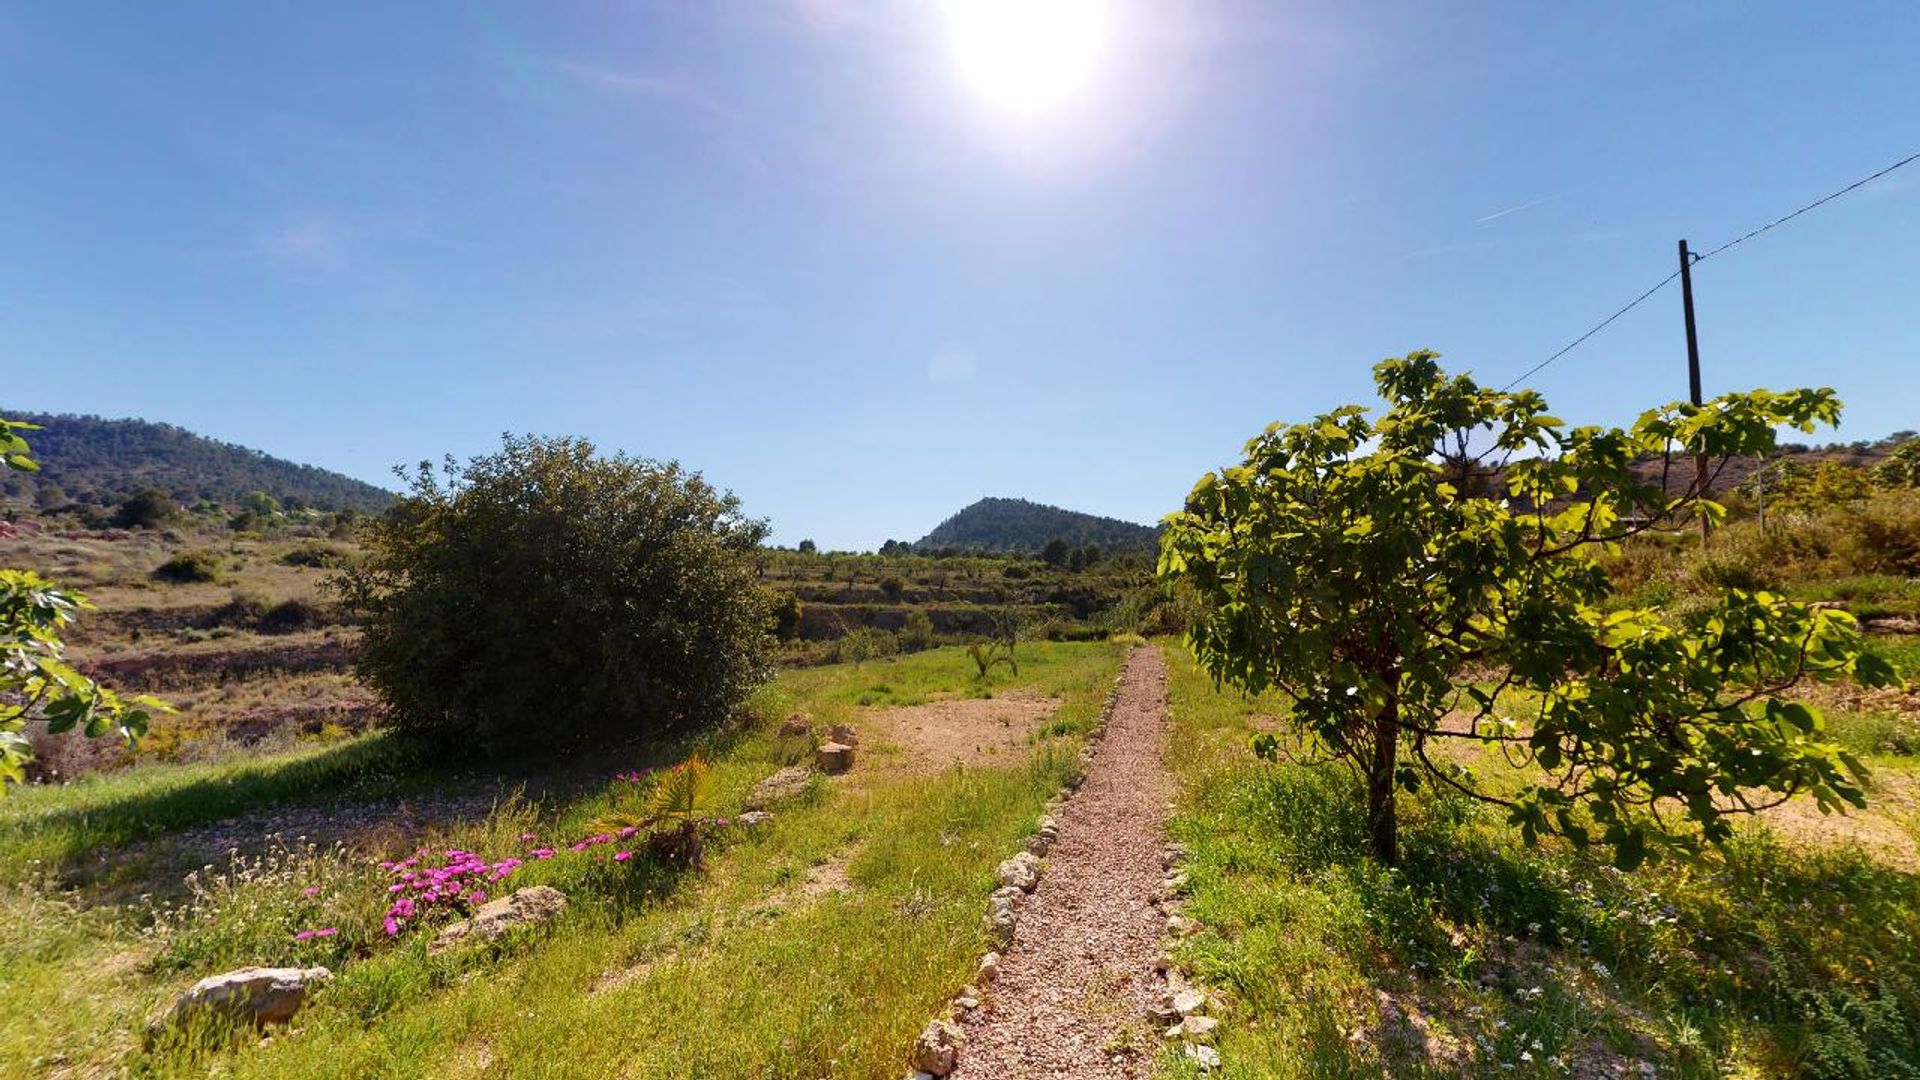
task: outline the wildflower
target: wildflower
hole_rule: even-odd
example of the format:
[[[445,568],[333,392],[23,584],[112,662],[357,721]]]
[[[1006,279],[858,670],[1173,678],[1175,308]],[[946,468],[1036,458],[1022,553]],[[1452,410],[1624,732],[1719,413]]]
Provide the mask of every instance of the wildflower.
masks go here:
[[[399,932],[400,928],[398,923],[393,915],[389,914],[383,919],[383,925],[385,933],[389,936],[396,936]]]
[[[537,836],[533,833],[522,833],[518,838],[521,843],[533,843],[537,841]]]
[[[301,931],[294,936],[295,942],[303,942],[314,939],[333,936],[338,933],[338,927],[326,927]]]
[[[310,886],[302,890],[302,896],[309,898],[315,897],[319,894],[320,890],[317,886]]]
[[[628,861],[632,858],[633,852],[624,850],[616,853],[613,857],[615,861],[620,862]]]
[[[528,853],[535,859],[547,859],[552,857],[555,853],[553,848],[535,848]]]

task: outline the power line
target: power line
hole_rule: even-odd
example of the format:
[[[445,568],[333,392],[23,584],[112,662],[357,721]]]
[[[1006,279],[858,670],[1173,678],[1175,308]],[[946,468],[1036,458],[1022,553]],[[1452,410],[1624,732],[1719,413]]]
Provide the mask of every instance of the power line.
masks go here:
[[[1623,307],[1594,326],[1565,346],[1501,388],[1503,392],[1524,381],[1569,352],[1672,282],[1680,273],[1676,270]]]
[[[1770,230],[1816,208],[1853,191],[1902,167],[1920,159],[1920,153],[1915,153],[1875,173],[1749,232],[1695,258],[1696,262],[1709,258]]]
[[[1705,253],[1693,256],[1692,261],[1696,263],[1721,253],[1870,183],[1920,159],[1920,153],[1915,153],[1798,209],[1771,221]],[[1565,346],[1501,388],[1503,392],[1511,389],[1565,355],[1652,296],[1681,275],[1678,269]]]

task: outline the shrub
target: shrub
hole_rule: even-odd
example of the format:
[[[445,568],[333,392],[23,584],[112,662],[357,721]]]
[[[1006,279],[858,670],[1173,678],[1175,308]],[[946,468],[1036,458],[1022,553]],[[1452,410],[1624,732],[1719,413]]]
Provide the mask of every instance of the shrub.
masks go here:
[[[156,579],[178,584],[215,582],[221,579],[219,557],[211,552],[200,550],[189,550],[178,553],[161,564],[152,573]]]
[[[251,628],[266,614],[270,607],[269,601],[258,593],[237,589],[230,597],[228,602],[213,611],[207,621],[208,627]]]
[[[1838,520],[1841,549],[1854,569],[1865,572],[1920,576],[1920,492],[1902,491],[1881,496],[1845,512]]]
[[[297,545],[282,555],[280,561],[289,566],[332,569],[342,566],[348,561],[349,555],[345,550],[335,545],[312,541]]]
[[[890,601],[899,602],[904,594],[905,590],[905,583],[898,575],[890,575],[879,581],[879,587],[883,593]]]
[[[121,504],[113,515],[112,524],[120,528],[156,528],[179,517],[182,509],[169,494],[158,489],[147,489],[130,497]]]
[[[292,598],[272,606],[260,614],[256,621],[256,626],[259,631],[270,634],[292,633],[324,626],[328,621],[327,613],[317,604],[301,598]]]
[[[908,652],[922,651],[933,647],[935,638],[934,627],[930,616],[926,611],[917,609],[908,613],[903,627],[898,635],[898,641],[902,650]]]
[[[1715,549],[1705,552],[1697,559],[1693,574],[1700,584],[1713,589],[1737,589],[1750,592],[1778,588],[1780,583],[1777,567],[1753,558],[1745,552]]]
[[[646,735],[721,722],[768,676],[773,612],[747,561],[767,534],[765,523],[742,516],[737,499],[674,464],[598,455],[585,440],[507,437],[500,452],[447,468],[444,481],[423,464],[402,501],[364,530],[367,556],[331,579],[348,610],[365,623],[358,664],[361,675],[389,704],[393,723],[444,743],[492,752],[537,746],[552,751],[583,741]]]
[[[798,637],[802,625],[803,609],[802,603],[794,593],[782,591],[774,594],[771,599],[771,606],[773,622],[773,632],[776,638],[783,642],[791,641]]]
[[[900,650],[894,634],[881,629],[862,626],[849,631],[838,643],[839,659],[858,665],[868,660],[895,655]]]

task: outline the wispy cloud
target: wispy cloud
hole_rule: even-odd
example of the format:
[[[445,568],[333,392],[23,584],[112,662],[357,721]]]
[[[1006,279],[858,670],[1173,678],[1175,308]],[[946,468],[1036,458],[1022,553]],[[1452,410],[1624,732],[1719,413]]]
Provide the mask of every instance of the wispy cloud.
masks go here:
[[[1475,219],[1475,224],[1484,224],[1514,214],[1535,208],[1553,201],[1559,198],[1558,193],[1534,199],[1524,203],[1499,210]]]

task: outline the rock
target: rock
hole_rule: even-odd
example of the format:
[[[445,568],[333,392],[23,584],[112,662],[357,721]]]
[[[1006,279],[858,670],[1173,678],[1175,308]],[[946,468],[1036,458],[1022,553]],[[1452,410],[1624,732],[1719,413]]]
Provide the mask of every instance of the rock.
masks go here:
[[[1037,857],[1043,857],[1049,853],[1054,839],[1047,834],[1037,833],[1027,837],[1024,845],[1026,852],[1030,853]]]
[[[1189,988],[1172,994],[1171,1003],[1174,1009],[1182,1016],[1186,1016],[1202,1012],[1206,1008],[1207,1002],[1205,994],[1198,990]]]
[[[1188,935],[1194,931],[1195,925],[1192,921],[1181,915],[1169,915],[1166,921],[1167,931],[1176,937]]]
[[[1170,1038],[1179,1038],[1195,1042],[1204,1042],[1210,1040],[1219,1023],[1216,1018],[1200,1015],[1191,1015],[1185,1017],[1167,1033]]]
[[[821,771],[835,775],[847,772],[854,766],[854,750],[851,746],[837,742],[826,742],[816,749],[816,762]]]
[[[858,733],[850,724],[834,724],[830,729],[830,741],[852,747],[857,747],[859,743]]]
[[[325,967],[303,968],[246,967],[202,979],[182,994],[156,1028],[179,1025],[202,1011],[222,1014],[235,1021],[262,1027],[287,1022],[299,1011],[312,988],[332,978],[332,972]]]
[[[1013,941],[1017,926],[1017,914],[1011,905],[1003,902],[994,904],[989,910],[984,918],[984,925],[991,939],[1001,948],[1009,946]]]
[[[530,886],[484,904],[469,918],[449,925],[442,929],[429,946],[429,953],[439,953],[471,939],[494,940],[516,927],[540,925],[560,915],[567,908],[567,898],[559,890],[546,886]]]
[[[1203,1071],[1209,1071],[1219,1068],[1221,1064],[1220,1052],[1209,1046],[1198,1044],[1190,1044],[1185,1049],[1186,1056],[1191,1060]]]
[[[912,1052],[911,1066],[918,1071],[931,1074],[935,1077],[943,1077],[951,1073],[957,1065],[959,1050],[965,1039],[959,1028],[950,1022],[937,1020],[930,1023],[917,1039]]]
[[[774,803],[804,793],[810,784],[811,771],[802,766],[791,766],[781,769],[757,783],[744,801],[747,810],[761,810]]]
[[[1175,1024],[1182,1020],[1181,1014],[1172,1005],[1171,996],[1163,994],[1150,1001],[1143,1011],[1148,1019],[1161,1024]]]
[[[1025,899],[1026,893],[1015,885],[1004,885],[994,890],[989,899],[990,905],[1002,904],[1015,907]]]
[[[773,814],[767,811],[753,810],[739,814],[734,820],[738,824],[749,829],[758,827],[773,819]]]
[[[1158,972],[1169,972],[1174,970],[1174,961],[1170,954],[1163,952],[1157,956],[1154,965],[1154,970]]]
[[[963,994],[955,997],[952,1004],[953,1014],[957,1017],[979,1008],[981,1003],[975,996]]]
[[[778,733],[779,737],[788,737],[805,736],[810,734],[812,725],[810,717],[804,713],[793,713],[779,726]]]
[[[982,984],[990,984],[998,978],[1000,972],[1001,958],[999,952],[988,952],[981,959],[976,977],[976,981]]]
[[[1016,887],[1025,892],[1031,892],[1038,886],[1040,875],[1040,859],[1030,851],[1023,851],[1002,862],[997,869],[998,878],[1004,886]]]
[[[1177,894],[1186,892],[1188,881],[1187,874],[1183,871],[1176,871],[1165,878],[1165,886],[1170,894]]]

